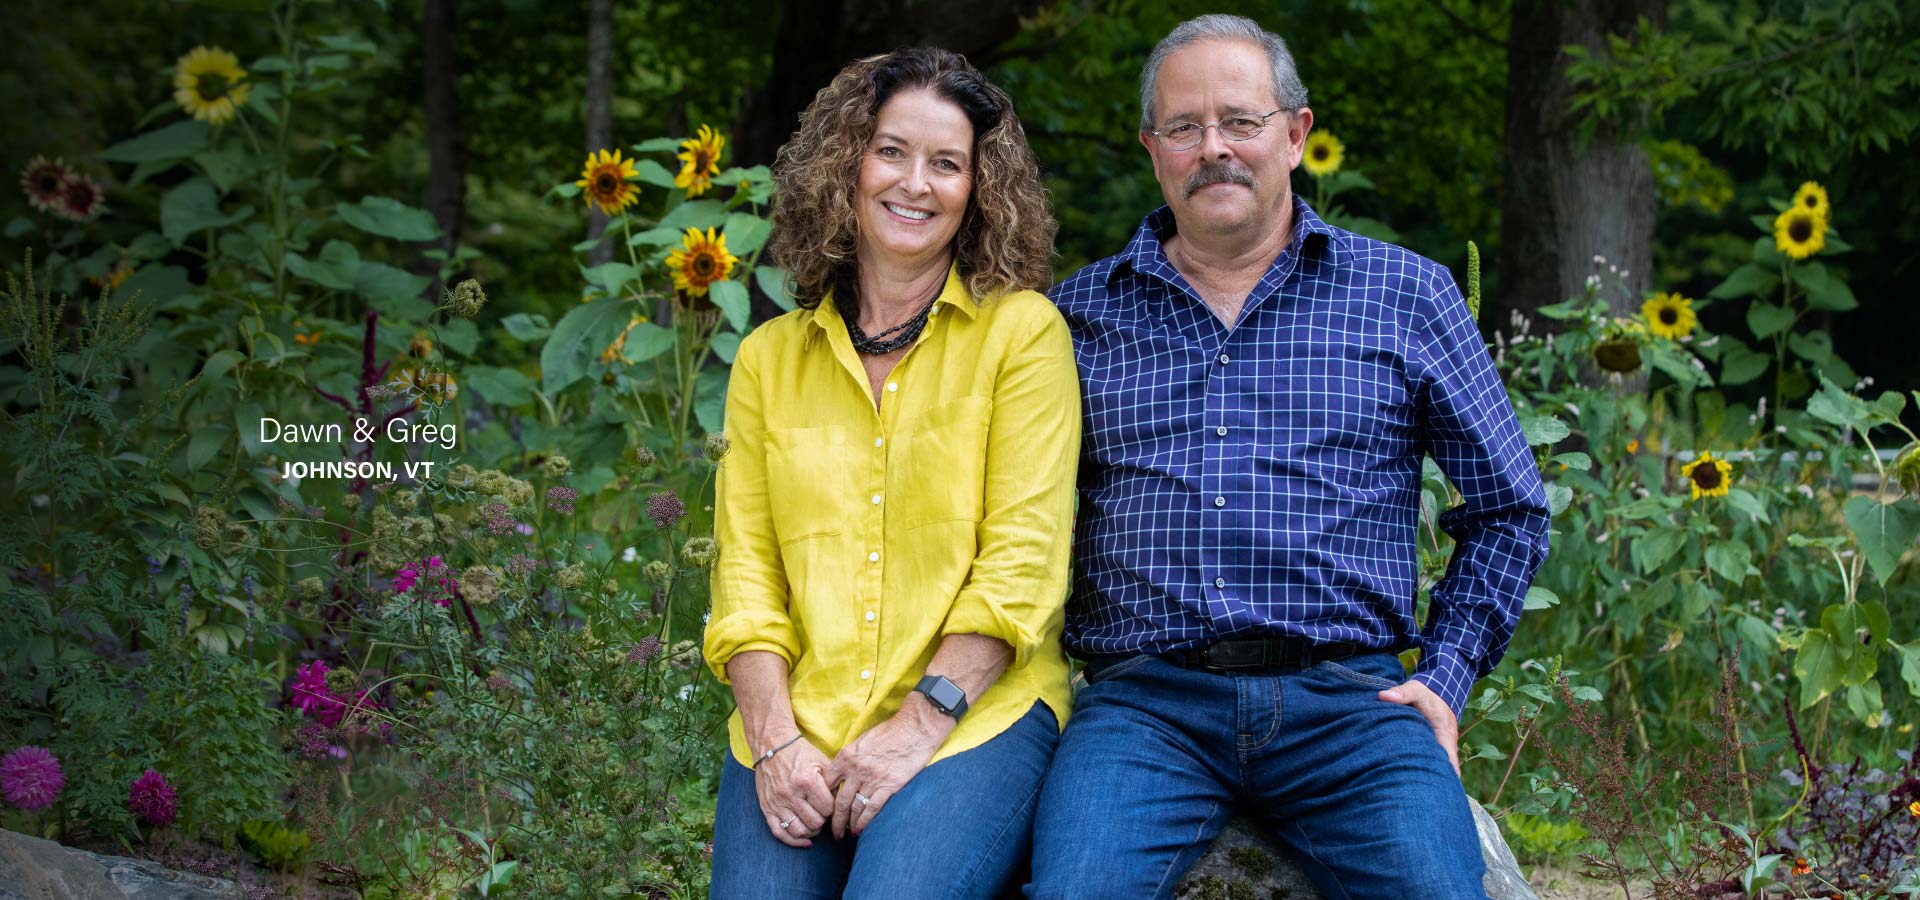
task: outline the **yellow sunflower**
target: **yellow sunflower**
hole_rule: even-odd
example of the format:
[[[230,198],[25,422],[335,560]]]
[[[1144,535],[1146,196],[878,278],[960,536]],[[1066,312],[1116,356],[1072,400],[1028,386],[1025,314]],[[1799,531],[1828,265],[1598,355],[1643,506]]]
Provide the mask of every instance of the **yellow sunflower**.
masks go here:
[[[624,360],[624,345],[632,329],[637,325],[648,321],[646,316],[634,314],[621,334],[601,352],[598,358],[601,363],[608,364]]]
[[[1692,499],[1697,500],[1704,496],[1726,496],[1732,480],[1732,466],[1724,460],[1713,457],[1710,451],[1703,451],[1698,459],[1682,467],[1681,474],[1689,481]]]
[[[630,182],[638,176],[632,159],[623,158],[619,149],[609,151],[604,149],[588,155],[580,178],[576,182],[589,206],[596,206],[605,214],[611,216],[619,213],[638,200],[638,189]]]
[[[677,155],[684,165],[675,178],[675,186],[685,189],[687,197],[697,197],[707,191],[713,177],[720,171],[719,158],[725,142],[725,137],[704,124],[698,127],[697,137],[680,142],[681,151]]]
[[[1692,333],[1697,323],[1697,318],[1692,306],[1692,301],[1675,293],[1660,293],[1643,303],[1642,313],[1652,334],[1671,339],[1678,340]]]
[[[1793,199],[1793,208],[1808,211],[1824,220],[1830,217],[1829,197],[1824,187],[1814,181],[1807,181],[1800,186]]]
[[[174,100],[194,118],[215,125],[221,125],[233,119],[249,97],[250,85],[246,83],[247,73],[240,67],[234,54],[218,47],[197,46],[178,59],[174,77]]]
[[[1805,259],[1823,250],[1827,223],[1824,217],[1796,205],[1779,215],[1774,221],[1774,236],[1778,250],[1796,260]]]
[[[1336,137],[1327,132],[1314,132],[1307,139],[1302,164],[1309,174],[1319,178],[1335,173],[1340,169],[1344,156],[1344,146]]]
[[[725,236],[710,228],[703,232],[696,228],[688,228],[683,238],[683,247],[670,252],[666,261],[676,288],[692,296],[706,296],[711,284],[729,277],[738,259],[727,251]]]

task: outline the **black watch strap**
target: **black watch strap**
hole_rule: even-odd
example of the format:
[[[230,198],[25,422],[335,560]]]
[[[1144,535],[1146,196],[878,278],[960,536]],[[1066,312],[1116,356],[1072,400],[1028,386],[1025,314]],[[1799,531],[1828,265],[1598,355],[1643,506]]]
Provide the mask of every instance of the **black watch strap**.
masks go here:
[[[968,711],[968,702],[965,692],[945,676],[931,675],[924,675],[913,690],[924,695],[937,710],[957,721]]]

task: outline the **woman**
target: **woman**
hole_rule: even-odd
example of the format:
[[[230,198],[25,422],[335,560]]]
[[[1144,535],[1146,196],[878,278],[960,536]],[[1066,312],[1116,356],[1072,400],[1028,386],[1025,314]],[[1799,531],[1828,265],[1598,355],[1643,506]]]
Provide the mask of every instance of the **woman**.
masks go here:
[[[954,52],[916,48],[850,64],[814,100],[774,167],[779,194],[771,246],[803,308],[760,326],[739,347],[729,388],[725,428],[732,445],[717,484],[716,533],[720,549],[704,656],[737,700],[716,811],[712,897],[989,898],[1015,885],[1027,857],[1034,801],[1071,700],[1061,644],[1080,425],[1077,376],[1065,323],[1045,296],[1054,227],[1034,161],[1008,98]]]

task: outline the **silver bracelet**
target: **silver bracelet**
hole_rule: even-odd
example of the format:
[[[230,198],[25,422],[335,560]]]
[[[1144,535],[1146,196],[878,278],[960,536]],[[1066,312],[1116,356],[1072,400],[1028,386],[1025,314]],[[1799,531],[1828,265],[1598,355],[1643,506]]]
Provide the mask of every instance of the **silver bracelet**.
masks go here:
[[[750,766],[750,770],[757,770],[758,765],[770,759],[781,750],[785,749],[800,740],[803,734],[796,734],[793,738],[773,748],[766,751],[757,758],[752,766]]]

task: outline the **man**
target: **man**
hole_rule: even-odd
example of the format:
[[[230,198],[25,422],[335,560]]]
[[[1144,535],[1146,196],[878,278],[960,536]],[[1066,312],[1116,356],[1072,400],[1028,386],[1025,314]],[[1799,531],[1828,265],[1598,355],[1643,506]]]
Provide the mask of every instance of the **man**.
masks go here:
[[[1314,119],[1285,44],[1248,19],[1214,14],[1183,23],[1156,47],[1143,72],[1141,135],[1168,205],[1147,217],[1122,253],[1085,268],[1053,291],[1073,331],[1085,402],[1076,575],[1065,639],[1088,673],[1042,792],[1036,827],[1033,898],[1166,898],[1239,806],[1263,818],[1330,898],[1485,898],[1476,831],[1457,772],[1457,722],[1473,682],[1498,663],[1545,550],[1549,513],[1536,467],[1467,308],[1446,269],[1411,252],[1327,226],[1288,187]],[[1456,544],[1447,574],[1432,591],[1425,627],[1415,622],[1416,530],[1423,454],[1432,456],[1465,499],[1440,520]],[[1410,679],[1394,654],[1417,646],[1421,654]]]

